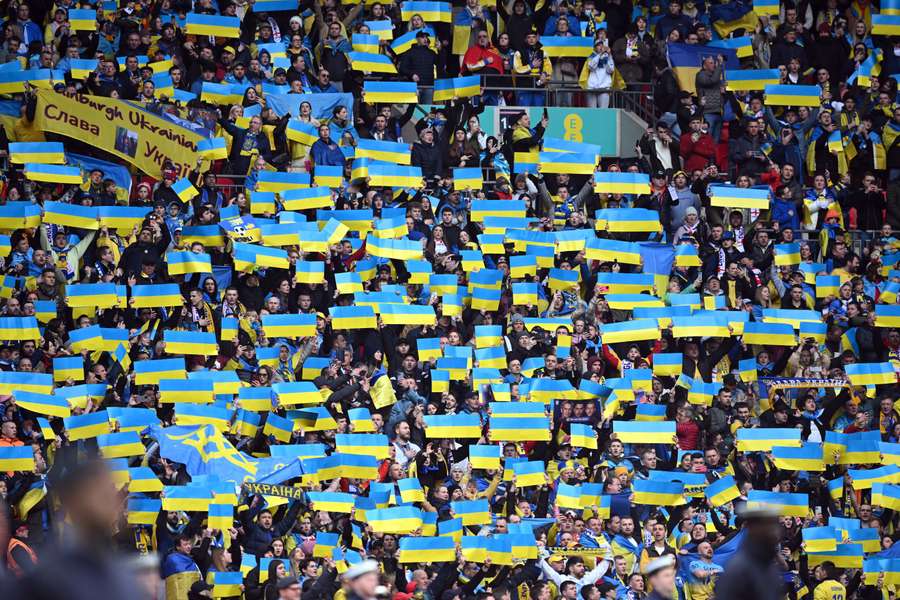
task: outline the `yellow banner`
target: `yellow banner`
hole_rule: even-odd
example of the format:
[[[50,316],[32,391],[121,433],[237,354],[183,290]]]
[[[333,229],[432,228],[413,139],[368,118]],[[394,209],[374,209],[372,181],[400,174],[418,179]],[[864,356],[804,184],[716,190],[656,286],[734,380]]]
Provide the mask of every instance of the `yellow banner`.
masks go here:
[[[38,89],[35,122],[38,129],[90,142],[98,148],[126,160],[153,177],[160,177],[164,162],[169,159],[178,171],[179,178],[185,177],[198,166],[197,144],[203,137],[188,129],[123,101],[110,98],[84,95],[65,95],[49,90]]]

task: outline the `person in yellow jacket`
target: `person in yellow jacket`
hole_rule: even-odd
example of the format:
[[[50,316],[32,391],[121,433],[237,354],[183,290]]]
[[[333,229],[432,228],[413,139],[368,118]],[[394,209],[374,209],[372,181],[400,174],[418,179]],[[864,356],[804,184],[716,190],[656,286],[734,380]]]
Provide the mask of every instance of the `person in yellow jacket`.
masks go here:
[[[532,28],[526,35],[526,46],[523,50],[515,52],[513,56],[513,70],[516,87],[531,91],[521,91],[517,94],[519,106],[544,106],[545,95],[543,91],[545,85],[550,81],[552,73],[552,64],[543,49],[538,42],[538,34],[536,29]]]

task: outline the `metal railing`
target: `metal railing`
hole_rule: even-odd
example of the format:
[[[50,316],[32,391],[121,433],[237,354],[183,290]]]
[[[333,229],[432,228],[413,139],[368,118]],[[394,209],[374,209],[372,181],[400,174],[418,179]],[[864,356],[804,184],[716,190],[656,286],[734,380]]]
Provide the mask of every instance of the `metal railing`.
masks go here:
[[[587,93],[602,93],[609,94],[610,102],[608,107],[631,111],[650,125],[655,123],[657,118],[652,96],[652,84],[648,82],[637,82],[630,84],[627,89],[608,89],[585,90],[576,82],[569,80],[549,80],[541,87],[525,87],[516,85],[516,78],[510,75],[482,75],[482,97],[486,93],[512,95],[513,99],[512,105],[519,106],[515,101],[515,95],[522,92],[529,93],[542,93],[544,97],[543,105],[549,107],[564,107],[568,106],[587,107],[586,97]],[[432,86],[420,86],[419,90],[433,90]],[[520,85],[523,78],[518,77]]]

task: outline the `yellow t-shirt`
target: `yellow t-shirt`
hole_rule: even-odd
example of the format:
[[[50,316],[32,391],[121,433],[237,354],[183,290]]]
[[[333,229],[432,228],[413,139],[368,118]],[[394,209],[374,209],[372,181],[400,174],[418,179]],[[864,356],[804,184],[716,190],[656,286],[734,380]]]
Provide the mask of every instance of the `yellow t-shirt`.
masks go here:
[[[817,586],[814,592],[813,600],[845,600],[846,596],[846,589],[840,582],[828,579],[822,582]]]

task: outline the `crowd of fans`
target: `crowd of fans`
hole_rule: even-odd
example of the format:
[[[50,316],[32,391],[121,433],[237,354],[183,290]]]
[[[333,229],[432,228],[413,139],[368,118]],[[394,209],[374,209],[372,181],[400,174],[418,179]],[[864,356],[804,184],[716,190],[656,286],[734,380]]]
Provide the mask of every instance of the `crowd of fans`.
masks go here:
[[[7,507],[0,526],[8,598],[341,599],[525,599],[892,598],[900,581],[894,562],[899,487],[900,257],[900,29],[873,33],[873,18],[900,14],[897,3],[835,0],[770,3],[611,0],[424,3],[255,2],[159,0],[148,3],[9,3],[1,29],[0,78],[19,69],[64,71],[53,92],[124,99],[227,140],[227,158],[197,161],[187,198],[174,164],[148,174],[131,167],[133,190],[99,165],[87,170],[83,185],[31,181],[15,163],[4,173],[3,203],[144,207],[147,215],[132,229],[71,227],[45,221],[5,232],[0,322],[11,338],[0,343],[0,497]],[[563,173],[539,161],[551,124],[548,111],[521,109],[494,135],[480,122],[488,106],[608,108],[615,94],[632,94],[652,121],[628,157],[597,156],[587,172]],[[37,89],[29,85],[2,102],[4,150],[23,142],[63,142],[66,150],[114,166],[126,164],[92,141],[53,135],[36,126]],[[285,196],[263,205],[260,181],[276,171],[322,176],[324,167],[340,169],[325,210],[285,210]],[[422,183],[393,187],[356,175],[357,155],[368,142],[401,142]],[[819,86],[818,106],[789,106],[730,86],[728,59],[744,70],[778,69],[780,85]],[[273,457],[297,470],[253,473],[284,488],[263,495],[226,482],[233,465]],[[192,13],[241,19],[234,38],[187,34],[184,17]],[[370,82],[416,82],[419,104],[367,102],[366,86]],[[73,285],[116,283],[122,303],[73,306]],[[436,81],[481,75],[481,92],[433,102]],[[593,37],[590,55],[561,56],[542,47],[545,38]],[[765,192],[767,206],[737,208],[717,202],[713,189]],[[177,303],[135,307],[141,286],[177,284]],[[595,191],[598,174],[633,174],[634,192]],[[717,49],[688,66],[669,61],[672,44]],[[191,254],[208,259],[210,272],[175,271],[171,258]],[[115,455],[106,435],[137,432],[138,448]],[[307,223],[338,234],[323,247],[303,241]],[[293,241],[265,242],[269,226],[294,224]],[[96,9],[95,25],[72,27],[69,10]],[[206,91],[223,82],[240,101],[213,103]],[[456,168],[479,168],[479,185],[455,185]],[[313,385],[314,400],[282,394],[298,381]],[[729,56],[721,40],[747,39],[752,51]],[[204,370],[215,383],[206,395],[176,384],[200,381]],[[282,111],[277,97],[303,95],[297,114]],[[386,57],[388,66],[360,68],[363,53]],[[74,77],[74,64],[97,58],[90,75]],[[248,262],[236,249],[276,249]],[[292,135],[293,126],[314,126],[318,139]],[[651,225],[627,226],[630,216],[651,213]],[[176,351],[212,339],[211,352]],[[86,345],[89,330],[116,345]],[[31,318],[41,323],[38,336],[21,334]],[[404,242],[402,254],[385,251],[385,240]]]

